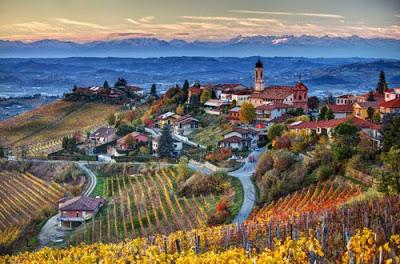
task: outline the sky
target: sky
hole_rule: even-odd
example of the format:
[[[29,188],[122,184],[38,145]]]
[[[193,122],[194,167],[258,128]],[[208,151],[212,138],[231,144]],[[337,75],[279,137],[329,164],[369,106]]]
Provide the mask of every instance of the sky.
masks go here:
[[[201,40],[226,40],[240,35],[245,36],[266,35],[283,36],[281,35],[346,36],[356,35],[368,38],[383,37],[400,39],[400,0],[281,0],[277,1],[267,0],[149,0],[142,1],[131,0],[0,0],[0,40],[20,40],[28,42],[44,39],[72,40],[77,42],[142,37],[153,37],[166,40],[181,39],[190,41]]]

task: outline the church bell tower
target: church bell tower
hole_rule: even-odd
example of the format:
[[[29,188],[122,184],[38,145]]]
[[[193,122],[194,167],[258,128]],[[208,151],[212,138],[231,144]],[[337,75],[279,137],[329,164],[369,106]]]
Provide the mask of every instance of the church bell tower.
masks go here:
[[[264,91],[264,80],[263,69],[263,65],[260,59],[259,58],[257,62],[255,65],[255,78],[254,91],[256,92],[260,92]]]

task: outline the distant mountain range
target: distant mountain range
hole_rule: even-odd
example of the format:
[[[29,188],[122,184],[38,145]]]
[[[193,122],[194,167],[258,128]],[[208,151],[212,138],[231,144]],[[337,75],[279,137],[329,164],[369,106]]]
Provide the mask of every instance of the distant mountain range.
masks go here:
[[[35,57],[39,58],[66,57],[136,57],[140,58],[149,57],[184,56],[233,57],[260,56],[273,56],[308,57],[314,58],[319,57],[324,57],[328,58],[337,57],[393,58],[400,59],[400,39],[374,38],[369,39],[356,36],[346,37],[334,37],[296,36],[288,35],[286,36],[260,36],[246,37],[240,36],[224,41],[196,41],[190,42],[176,39],[169,41],[162,40],[155,38],[138,38],[118,40],[109,40],[78,43],[70,41],[48,40],[43,40],[27,43],[19,41],[12,41],[0,40],[0,58],[24,58]]]

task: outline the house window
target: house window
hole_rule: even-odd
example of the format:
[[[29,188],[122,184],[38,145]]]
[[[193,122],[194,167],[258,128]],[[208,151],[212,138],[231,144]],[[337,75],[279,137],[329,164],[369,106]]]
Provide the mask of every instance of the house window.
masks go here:
[[[79,212],[76,212],[76,217],[79,217]]]

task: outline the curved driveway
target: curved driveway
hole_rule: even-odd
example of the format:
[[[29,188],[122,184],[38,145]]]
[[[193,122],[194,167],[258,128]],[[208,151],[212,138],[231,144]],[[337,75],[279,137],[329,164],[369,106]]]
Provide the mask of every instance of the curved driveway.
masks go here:
[[[256,199],[256,192],[255,187],[251,179],[253,173],[254,173],[259,156],[264,152],[265,148],[263,148],[258,151],[253,151],[249,156],[254,156],[254,162],[248,162],[249,158],[246,159],[244,166],[239,169],[228,174],[239,179],[243,187],[243,203],[238,215],[234,218],[233,223],[243,223],[249,216],[254,206]]]
[[[43,226],[39,233],[38,238],[39,243],[38,248],[41,248],[47,246],[51,243],[58,239],[63,239],[68,233],[68,231],[63,230],[58,227],[58,212],[57,214],[48,219],[48,220]],[[81,162],[76,162],[77,166],[85,172],[88,177],[89,182],[86,189],[82,194],[82,196],[90,196],[94,189],[97,183],[96,175],[87,167],[85,163]]]

